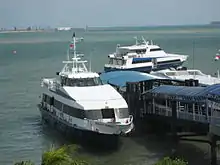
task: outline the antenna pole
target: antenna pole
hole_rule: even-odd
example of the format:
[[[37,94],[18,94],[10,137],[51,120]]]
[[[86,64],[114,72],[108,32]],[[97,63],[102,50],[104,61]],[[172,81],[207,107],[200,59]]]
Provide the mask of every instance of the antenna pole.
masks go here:
[[[90,53],[90,66],[89,70],[91,73],[91,54],[93,53]]]
[[[73,37],[72,35],[73,42],[73,46],[74,56],[74,60],[77,60],[76,59],[76,43],[75,32],[73,32]],[[76,61],[74,61],[74,68],[77,68],[77,64]]]
[[[138,45],[137,36],[134,37],[136,41],[136,45]]]
[[[73,33],[73,44],[74,48],[73,46],[74,52],[74,58],[76,58],[76,44],[75,33]]]
[[[217,77],[219,80],[220,77],[219,68],[217,71]]]
[[[70,50],[68,48],[67,53],[67,60],[69,61],[70,58],[69,55]]]
[[[195,49],[194,51],[195,47],[195,41],[193,39],[193,70],[194,68],[194,53]],[[195,71],[194,73],[194,80],[195,78]]]
[[[219,80],[220,76],[219,69],[217,67],[217,77]],[[219,48],[217,55],[216,53],[216,55],[220,56],[219,54],[220,50]],[[217,61],[218,61],[218,60],[217,59]]]

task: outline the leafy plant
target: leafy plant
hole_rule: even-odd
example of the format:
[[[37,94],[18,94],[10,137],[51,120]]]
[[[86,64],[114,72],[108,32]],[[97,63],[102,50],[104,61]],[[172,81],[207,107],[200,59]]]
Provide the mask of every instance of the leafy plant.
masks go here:
[[[76,153],[76,150],[80,147],[73,145],[69,146],[64,146],[60,148],[56,149],[53,147],[48,151],[43,153],[42,158],[42,164],[40,165],[87,165],[88,163],[83,159],[78,158],[74,153]]]
[[[155,164],[156,165],[187,165],[188,163],[182,159],[177,158],[173,159],[172,159],[168,157],[164,157],[164,158]]]

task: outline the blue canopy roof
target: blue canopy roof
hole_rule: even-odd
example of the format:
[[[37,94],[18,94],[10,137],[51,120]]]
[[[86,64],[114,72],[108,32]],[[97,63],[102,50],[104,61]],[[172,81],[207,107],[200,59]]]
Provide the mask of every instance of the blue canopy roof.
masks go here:
[[[204,91],[208,93],[208,94],[220,96],[220,84],[216,84],[206,87]]]
[[[158,87],[150,90],[147,92],[153,93],[157,93],[170,95],[181,96],[193,96],[191,97],[198,96],[203,96],[204,92],[203,92],[205,89],[205,87],[197,87],[181,86],[164,85],[162,85]]]
[[[100,74],[100,76],[101,80],[105,83],[109,83],[116,86],[121,87],[122,87],[126,86],[126,82],[137,82],[146,80],[159,79],[163,79],[160,77],[155,76],[145,73],[143,73],[135,71],[113,71],[111,72],[105,72]]]
[[[218,102],[220,102],[220,84],[216,84],[211,86],[206,87],[205,92],[207,92],[208,96],[208,98],[213,99]]]
[[[203,99],[211,96],[218,100],[220,100],[220,84],[217,84],[213,85],[205,87],[197,87],[181,86],[163,85],[156,88],[152,89],[146,92],[149,93],[164,94],[166,95],[179,97],[180,99],[184,99],[183,98],[188,100],[190,98],[195,98]]]

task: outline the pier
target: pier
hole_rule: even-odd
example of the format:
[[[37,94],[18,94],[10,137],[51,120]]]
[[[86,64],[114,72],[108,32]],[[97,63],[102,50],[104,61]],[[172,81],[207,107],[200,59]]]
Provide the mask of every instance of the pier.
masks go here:
[[[134,117],[134,123],[142,132],[147,123],[159,130],[167,131],[167,127],[175,143],[177,144],[179,140],[193,141],[210,144],[211,148],[211,165],[216,165],[217,163],[216,143],[220,138],[220,84],[213,85],[204,87],[205,86],[200,86],[198,80],[190,80],[182,81],[167,79],[159,79],[146,74],[147,75],[137,73],[136,77],[129,73],[130,72],[125,73],[124,77],[118,75],[122,74],[114,72],[116,73],[111,75],[105,76],[101,77],[118,90],[124,97],[128,103],[129,111]],[[200,135],[206,136],[206,139],[186,138]],[[182,132],[191,132],[186,134]]]
[[[146,81],[127,83],[126,88],[126,92],[125,96],[129,106],[129,112],[133,115],[136,122],[152,119],[156,120],[163,125],[163,123],[169,123],[172,134],[174,141],[178,142],[178,140],[189,140],[193,141],[209,143],[211,146],[211,164],[216,165],[216,143],[219,139],[220,131],[220,84],[204,87],[197,86],[189,86],[188,81],[183,84],[179,82],[173,85],[171,80],[152,80],[150,81]],[[178,135],[178,128],[185,129],[187,125],[189,129],[188,131],[193,132],[197,135],[208,135],[209,140],[189,139],[183,137],[188,135]],[[169,84],[171,85],[164,85]]]

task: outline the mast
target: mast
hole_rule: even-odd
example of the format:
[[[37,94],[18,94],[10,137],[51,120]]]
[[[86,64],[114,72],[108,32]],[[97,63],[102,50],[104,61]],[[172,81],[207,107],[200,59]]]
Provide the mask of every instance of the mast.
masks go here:
[[[193,70],[194,68],[194,53],[195,45],[195,41],[193,39]],[[195,71],[194,73],[194,80],[195,78]]]
[[[75,59],[76,57],[76,43],[75,32],[74,32],[72,37],[73,43],[74,57]]]
[[[82,38],[76,38],[75,31],[72,36],[72,41],[71,39],[70,44],[67,51],[67,61],[63,61],[64,64],[65,62],[65,65],[60,73],[63,74],[70,74],[80,72],[87,72],[87,69],[84,63],[88,62],[84,60],[83,62],[83,59],[82,61],[80,57],[84,55],[82,54],[77,54],[76,49],[76,43],[81,41],[84,39]],[[70,55],[74,54],[73,55],[73,56]]]
[[[141,37],[143,42],[141,43],[148,45],[149,43],[149,41],[146,41],[144,37],[143,36]]]
[[[219,68],[217,68],[217,77],[219,80],[220,77]],[[220,56],[219,52],[220,54],[220,49],[219,49],[216,55],[216,57],[218,57]],[[218,59],[220,58],[216,58]],[[217,61],[219,60],[215,60]]]
[[[135,40],[135,44],[138,45],[138,40],[137,36],[134,37]]]
[[[72,39],[70,43],[70,46],[68,50],[69,50],[69,54],[71,52],[72,53],[70,49],[74,48],[73,49],[73,59],[72,57],[73,68],[77,68],[76,55],[77,57],[76,52],[76,45],[75,32],[73,32]],[[67,59],[69,62],[70,58],[68,54],[68,59]]]

